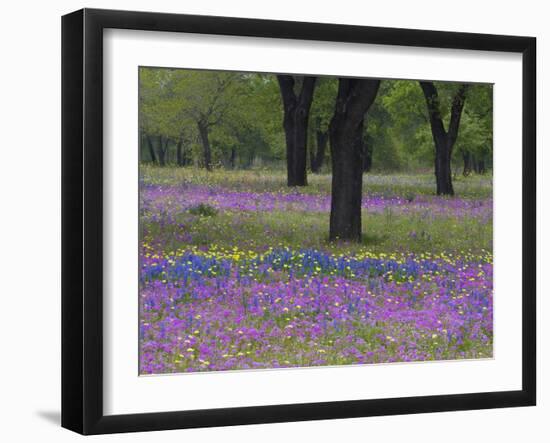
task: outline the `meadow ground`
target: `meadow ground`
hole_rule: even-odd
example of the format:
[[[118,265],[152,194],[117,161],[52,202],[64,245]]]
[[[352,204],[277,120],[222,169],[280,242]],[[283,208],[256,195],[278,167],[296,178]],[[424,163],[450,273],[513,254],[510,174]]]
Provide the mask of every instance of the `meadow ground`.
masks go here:
[[[492,185],[490,176],[456,177],[454,198],[434,197],[434,175],[364,175],[362,244],[329,243],[330,175],[309,175],[309,186],[298,189],[285,187],[285,172],[263,171],[215,171],[210,173],[190,168],[161,168],[141,165],[140,194],[140,370],[141,374],[241,369],[375,363],[491,357],[493,337],[492,318]]]

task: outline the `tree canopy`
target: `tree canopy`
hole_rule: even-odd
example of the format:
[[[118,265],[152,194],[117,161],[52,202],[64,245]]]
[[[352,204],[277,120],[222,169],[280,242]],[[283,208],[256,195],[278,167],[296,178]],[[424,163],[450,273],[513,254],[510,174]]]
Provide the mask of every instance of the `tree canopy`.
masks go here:
[[[209,169],[215,167],[244,169],[258,167],[285,168],[287,157],[284,121],[284,105],[279,82],[275,74],[264,74],[141,67],[139,75],[141,161],[179,165],[191,164]],[[375,100],[365,117],[363,140],[365,146],[364,171],[429,171],[433,169],[436,152],[430,126],[430,115],[423,89],[417,80],[382,80]],[[472,84],[465,90],[460,125],[451,154],[452,174],[483,173],[492,169],[492,84]],[[318,77],[315,83],[307,127],[307,167],[311,172],[330,171],[331,165],[328,132],[330,121],[334,114],[338,88],[338,78]],[[452,105],[460,84],[448,82],[430,82],[437,92],[439,111],[446,132],[451,122]],[[299,98],[299,89],[305,82],[295,75],[294,91]]]

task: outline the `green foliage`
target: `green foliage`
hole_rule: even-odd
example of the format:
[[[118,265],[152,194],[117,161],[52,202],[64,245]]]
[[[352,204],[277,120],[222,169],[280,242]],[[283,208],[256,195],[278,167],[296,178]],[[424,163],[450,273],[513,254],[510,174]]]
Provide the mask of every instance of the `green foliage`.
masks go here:
[[[156,148],[167,145],[166,164],[173,164],[176,160],[176,147],[180,142],[187,162],[198,166],[202,165],[203,151],[197,123],[202,122],[207,126],[214,166],[230,169],[243,169],[264,167],[285,169],[285,138],[282,125],[283,111],[276,75],[214,71],[149,68],[140,68],[139,75],[140,128],[141,134],[141,159],[146,162],[152,160],[145,135],[150,136]],[[372,171],[388,172],[393,171],[433,171],[434,148],[424,96],[417,80],[383,80],[378,95],[366,118],[364,140],[372,155]],[[482,162],[487,167],[492,168],[492,85],[475,84],[469,88],[453,157],[454,169],[460,168],[467,154],[473,161]],[[316,131],[327,132],[333,114],[338,85],[337,78],[320,76],[317,83],[310,114],[308,150],[316,150]],[[444,124],[448,126],[452,98],[458,83],[436,82]],[[326,150],[325,170],[330,164],[330,150]]]
[[[317,81],[310,113],[310,117],[314,124],[315,130],[327,131],[334,111],[335,103],[338,90],[338,82],[336,78],[328,77],[320,77]]]
[[[390,142],[401,155],[402,165],[427,166],[431,161],[431,154],[432,150],[431,137],[427,141],[425,135],[429,134],[429,130],[426,109],[422,92],[417,82],[411,81],[385,81],[386,87],[379,100],[389,116],[384,126],[390,135]],[[378,155],[390,157],[393,152],[383,152]]]
[[[475,159],[482,160],[492,165],[493,145],[492,129],[493,125],[493,116],[492,85],[473,85],[470,89],[462,118],[459,135],[455,149],[455,158],[464,153],[470,153]]]
[[[189,208],[188,212],[193,215],[207,217],[212,217],[217,215],[218,214],[218,210],[214,207],[210,205],[203,203],[201,203],[197,205],[190,208]]]

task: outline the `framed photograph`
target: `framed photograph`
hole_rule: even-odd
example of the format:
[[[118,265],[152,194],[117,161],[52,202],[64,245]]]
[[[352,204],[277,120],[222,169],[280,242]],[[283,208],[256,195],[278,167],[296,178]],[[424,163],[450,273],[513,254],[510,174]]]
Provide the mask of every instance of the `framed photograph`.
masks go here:
[[[535,83],[536,42],[534,38],[235,18],[84,9],[62,17],[62,426],[83,434],[94,434],[536,405],[535,285],[536,234]]]

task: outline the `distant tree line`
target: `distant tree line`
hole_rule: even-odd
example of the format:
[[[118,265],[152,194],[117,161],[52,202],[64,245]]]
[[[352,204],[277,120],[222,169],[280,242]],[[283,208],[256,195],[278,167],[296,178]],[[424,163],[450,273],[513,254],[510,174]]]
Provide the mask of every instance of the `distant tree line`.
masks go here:
[[[181,166],[193,165],[208,170],[218,167],[230,169],[250,168],[256,165],[285,165],[288,186],[307,186],[307,174],[328,171],[332,173],[332,200],[330,222],[330,239],[360,240],[361,235],[361,198],[363,173],[375,169],[386,171],[434,169],[436,194],[454,195],[453,178],[458,172],[466,176],[474,173],[483,174],[492,168],[492,85],[400,80],[385,80],[261,74],[173,69],[141,68],[139,78],[140,157],[142,162],[150,162],[163,166],[170,164]]]

